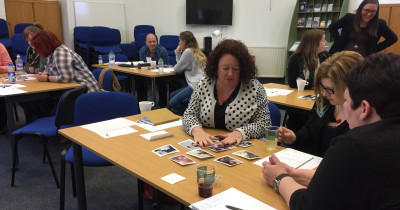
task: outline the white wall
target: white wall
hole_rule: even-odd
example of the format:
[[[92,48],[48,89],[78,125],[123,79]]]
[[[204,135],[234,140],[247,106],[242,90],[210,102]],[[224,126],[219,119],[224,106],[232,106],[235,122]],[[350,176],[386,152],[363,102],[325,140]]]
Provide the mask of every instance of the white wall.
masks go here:
[[[0,0],[0,18],[5,19],[6,19],[5,11],[4,0]]]

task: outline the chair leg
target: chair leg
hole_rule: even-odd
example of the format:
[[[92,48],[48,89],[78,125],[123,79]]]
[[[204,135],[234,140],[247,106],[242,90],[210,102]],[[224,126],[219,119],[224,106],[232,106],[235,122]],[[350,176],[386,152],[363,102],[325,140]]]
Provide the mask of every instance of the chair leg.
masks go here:
[[[60,210],[64,210],[65,206],[65,170],[66,164],[65,157],[67,150],[63,150],[61,153],[61,164],[60,180],[61,184],[60,189]]]
[[[17,163],[19,158],[18,157],[18,146],[17,148],[18,140],[18,135],[11,139],[12,153],[13,157],[12,168],[11,187],[15,186],[14,185],[15,179],[15,174],[17,167],[18,163]]]
[[[43,139],[43,144],[46,155],[50,165],[53,176],[56,183],[57,188],[59,188],[59,181],[57,177],[56,173],[52,160],[48,151],[47,144],[47,139]]]
[[[75,175],[74,164],[71,163],[70,165],[71,171],[71,178],[72,182],[73,196],[75,197],[77,196],[76,187],[76,182]]]
[[[16,121],[19,121],[18,113],[17,110],[16,105],[17,104],[13,103],[13,107]]]
[[[137,178],[137,182],[138,196],[138,205],[139,209],[138,207],[139,210],[143,210],[143,202],[144,184],[142,180],[141,182],[141,180]]]

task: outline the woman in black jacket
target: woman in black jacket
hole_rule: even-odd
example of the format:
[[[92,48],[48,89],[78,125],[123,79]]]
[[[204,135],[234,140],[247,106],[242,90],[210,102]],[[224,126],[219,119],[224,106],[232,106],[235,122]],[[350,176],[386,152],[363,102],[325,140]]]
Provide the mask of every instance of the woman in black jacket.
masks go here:
[[[395,33],[389,28],[384,20],[378,18],[379,14],[379,4],[378,0],[364,0],[358,8],[356,14],[351,14],[349,13],[329,26],[330,33],[334,39],[334,43],[330,49],[331,54],[345,50],[356,51],[365,57],[371,54],[381,51],[397,42],[398,39]],[[382,36],[385,40],[381,42],[379,41]],[[339,33],[339,28],[342,31]]]

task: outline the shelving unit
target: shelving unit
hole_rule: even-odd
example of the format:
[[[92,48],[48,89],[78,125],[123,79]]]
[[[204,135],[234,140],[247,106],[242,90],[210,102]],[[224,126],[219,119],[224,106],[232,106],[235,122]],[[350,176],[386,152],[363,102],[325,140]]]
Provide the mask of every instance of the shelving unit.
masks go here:
[[[300,41],[303,35],[307,30],[314,29],[320,29],[325,31],[325,37],[327,41],[327,45],[330,46],[333,44],[333,37],[331,37],[328,27],[328,20],[331,20],[331,24],[332,23],[344,16],[348,11],[349,0],[297,0],[294,10],[290,26],[289,37],[288,37],[286,65],[288,64],[290,57],[294,51],[290,50],[294,43]],[[307,26],[307,19],[315,20],[314,19],[319,17],[318,26]],[[315,11],[315,5],[319,5],[320,10],[322,10],[322,8],[325,4],[327,6],[325,11]],[[300,12],[300,2],[305,2],[305,11]],[[299,19],[304,17],[304,26],[299,26]],[[332,11],[328,11],[328,4],[332,4]],[[320,27],[321,21],[325,21],[325,27]],[[284,74],[287,75],[287,72]]]

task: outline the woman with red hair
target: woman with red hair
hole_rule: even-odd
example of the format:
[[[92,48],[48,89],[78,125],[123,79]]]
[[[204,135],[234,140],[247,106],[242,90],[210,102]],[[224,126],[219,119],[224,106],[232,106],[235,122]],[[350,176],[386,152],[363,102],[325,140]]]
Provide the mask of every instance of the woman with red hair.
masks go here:
[[[47,57],[47,66],[45,72],[38,72],[37,80],[41,82],[73,82],[88,86],[88,92],[95,92],[99,91],[98,85],[96,80],[80,56],[76,53],[64,45],[62,43],[52,32],[46,31],[39,31],[31,40],[31,45],[38,53],[41,58]]]

